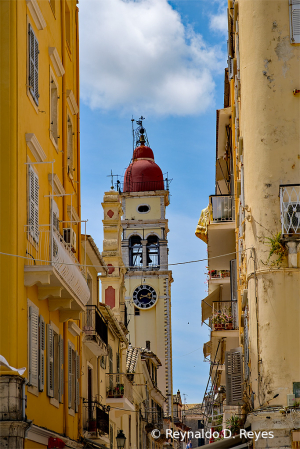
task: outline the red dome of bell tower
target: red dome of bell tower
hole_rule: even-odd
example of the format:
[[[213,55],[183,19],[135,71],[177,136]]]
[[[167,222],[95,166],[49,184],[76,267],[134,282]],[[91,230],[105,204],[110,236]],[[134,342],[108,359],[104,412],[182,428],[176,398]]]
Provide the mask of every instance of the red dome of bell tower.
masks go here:
[[[133,153],[132,161],[125,172],[124,181],[124,185],[123,192],[138,192],[145,191],[164,190],[164,183],[162,169],[155,163],[153,151],[150,147],[145,145],[144,128],[141,126],[139,140],[140,146],[136,147]]]

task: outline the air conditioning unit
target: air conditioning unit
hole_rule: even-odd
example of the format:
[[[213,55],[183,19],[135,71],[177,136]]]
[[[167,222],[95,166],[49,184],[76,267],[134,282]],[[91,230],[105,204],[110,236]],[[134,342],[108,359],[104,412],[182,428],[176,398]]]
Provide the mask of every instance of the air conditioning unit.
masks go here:
[[[68,244],[73,252],[77,251],[76,250],[76,235],[75,231],[71,228],[64,228],[63,231],[63,237],[64,241]]]

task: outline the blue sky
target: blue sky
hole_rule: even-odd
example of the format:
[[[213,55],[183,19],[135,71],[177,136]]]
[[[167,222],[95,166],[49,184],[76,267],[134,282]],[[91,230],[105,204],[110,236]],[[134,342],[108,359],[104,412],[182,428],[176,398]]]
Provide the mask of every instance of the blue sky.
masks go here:
[[[171,203],[168,208],[170,263],[206,258],[206,245],[196,238],[194,234],[201,210],[207,206],[209,195],[214,193],[215,135],[216,109],[223,108],[223,87],[226,62],[226,0],[216,0],[209,2],[201,0],[85,0],[80,3],[81,116],[82,206],[82,219],[88,219],[87,232],[93,236],[99,248],[102,249],[102,204],[103,192],[110,189],[110,171],[122,176],[130,161],[132,150],[131,117],[137,119],[142,115],[147,118],[144,123],[155,159],[165,173],[173,180],[170,187]],[[187,403],[201,402],[206,385],[209,365],[203,361],[202,345],[209,339],[208,327],[201,327],[201,301],[206,295],[206,262],[172,267],[174,282],[172,286],[173,382],[174,393],[178,389],[185,395]]]

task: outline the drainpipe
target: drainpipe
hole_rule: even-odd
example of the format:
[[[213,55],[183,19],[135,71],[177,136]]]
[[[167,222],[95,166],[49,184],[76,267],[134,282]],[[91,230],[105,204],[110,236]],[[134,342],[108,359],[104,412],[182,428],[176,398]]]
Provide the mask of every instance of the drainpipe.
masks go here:
[[[62,158],[63,164],[62,168],[63,172],[63,186],[67,194],[67,144],[66,121],[66,72],[62,77]],[[66,41],[65,18],[65,0],[61,0],[61,29],[62,51],[62,64],[65,65],[66,61]],[[63,196],[63,219],[65,223],[67,220],[67,196]]]
[[[77,198],[78,214],[81,221],[81,187],[80,156],[80,97],[79,74],[79,17],[78,15],[79,11],[77,6],[75,12],[76,34],[76,92],[78,109],[77,120],[77,185]],[[82,241],[81,240],[81,223],[78,223],[78,242]],[[81,264],[81,246],[79,243],[78,248],[78,259]]]

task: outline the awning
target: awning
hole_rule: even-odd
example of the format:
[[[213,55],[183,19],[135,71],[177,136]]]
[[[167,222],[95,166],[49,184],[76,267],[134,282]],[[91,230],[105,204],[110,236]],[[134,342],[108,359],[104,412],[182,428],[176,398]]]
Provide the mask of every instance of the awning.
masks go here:
[[[208,208],[203,209],[201,213],[197,227],[195,233],[196,236],[206,243],[208,242],[207,236],[208,224],[210,223],[211,211],[211,205],[210,205],[206,207]]]
[[[213,302],[218,301],[220,301],[221,286],[219,285],[215,290],[204,299],[201,301],[202,319],[202,323],[212,315],[212,312]]]
[[[205,358],[207,358],[208,355],[211,355],[212,349],[212,344],[211,340],[208,342],[204,343],[203,348],[203,353]]]

